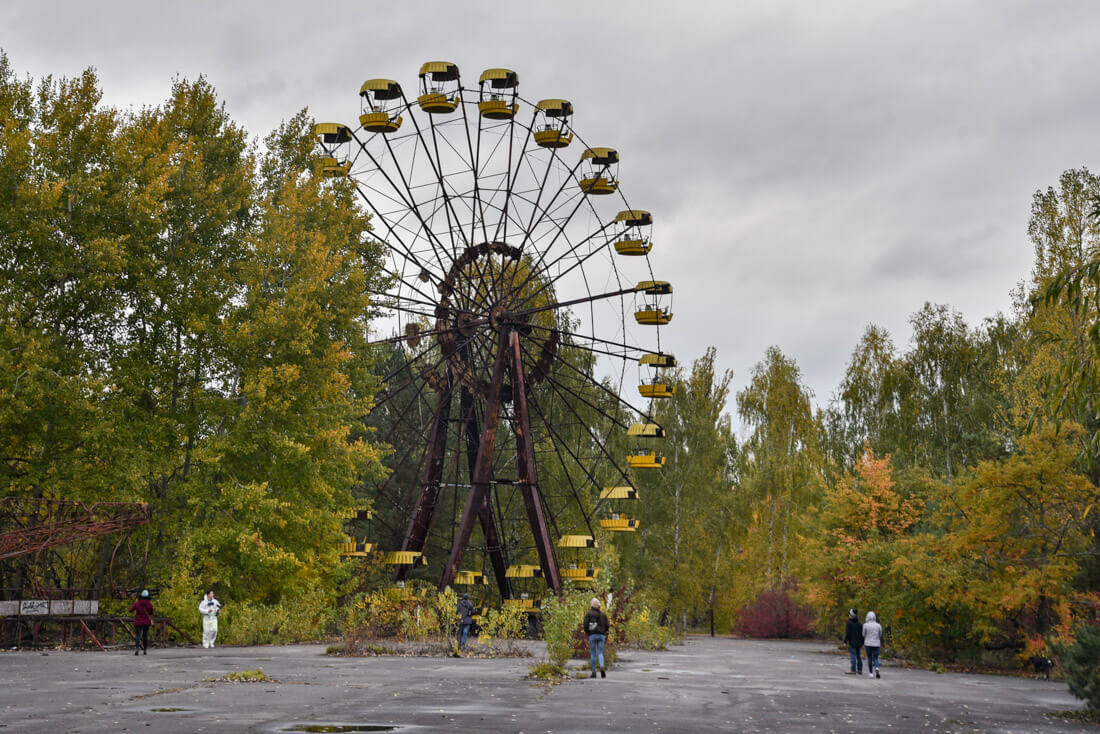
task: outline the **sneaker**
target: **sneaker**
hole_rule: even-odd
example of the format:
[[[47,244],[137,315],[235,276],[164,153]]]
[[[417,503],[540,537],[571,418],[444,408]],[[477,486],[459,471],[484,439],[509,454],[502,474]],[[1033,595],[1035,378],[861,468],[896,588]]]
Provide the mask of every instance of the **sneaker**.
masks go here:
[[[593,669],[589,677],[592,678],[596,678],[597,674],[595,669]]]
[[[869,671],[868,676],[869,677],[873,678],[875,677],[874,673]]]
[[[606,678],[606,672],[603,668],[602,670],[601,668],[600,673],[601,678]]]
[[[878,669],[876,669],[875,674],[875,679],[880,678],[880,673]]]

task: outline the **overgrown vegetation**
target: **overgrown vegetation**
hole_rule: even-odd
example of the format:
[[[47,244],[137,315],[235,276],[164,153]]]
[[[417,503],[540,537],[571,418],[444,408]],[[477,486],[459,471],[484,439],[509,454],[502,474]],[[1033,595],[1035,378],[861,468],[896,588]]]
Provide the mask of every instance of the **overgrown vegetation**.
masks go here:
[[[253,670],[247,670],[231,672],[219,678],[215,678],[205,679],[209,682],[233,682],[237,683],[260,682],[267,682],[271,680],[262,669],[255,669]]]
[[[1077,630],[1072,643],[1056,645],[1055,652],[1070,690],[1074,695],[1086,702],[1090,710],[1096,714],[1100,714],[1100,625],[1086,624]]]

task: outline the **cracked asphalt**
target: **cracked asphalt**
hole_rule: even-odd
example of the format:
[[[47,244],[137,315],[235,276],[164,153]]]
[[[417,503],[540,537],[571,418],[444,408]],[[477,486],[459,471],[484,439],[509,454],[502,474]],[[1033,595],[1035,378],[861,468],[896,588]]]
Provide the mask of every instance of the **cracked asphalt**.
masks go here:
[[[865,731],[975,732],[1096,731],[1046,714],[1083,707],[1062,682],[997,676],[944,673],[884,667],[881,680],[846,675],[847,655],[826,643],[693,638],[664,652],[626,651],[607,679],[571,680],[554,686],[524,678],[542,648],[533,644],[535,658],[464,659],[405,657],[340,658],[324,655],[324,645],[151,649],[149,655],[136,657],[130,652],[0,651],[0,732],[239,732],[336,731],[374,731],[419,732],[452,731],[554,732]],[[273,681],[248,683],[204,682],[231,672],[261,668]]]

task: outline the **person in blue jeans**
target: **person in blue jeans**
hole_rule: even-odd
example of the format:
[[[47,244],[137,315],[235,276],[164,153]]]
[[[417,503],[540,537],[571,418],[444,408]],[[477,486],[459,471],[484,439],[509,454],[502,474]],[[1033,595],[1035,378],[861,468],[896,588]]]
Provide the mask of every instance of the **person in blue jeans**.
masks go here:
[[[475,610],[469,598],[468,593],[463,593],[462,597],[457,606],[457,613],[459,618],[458,637],[458,647],[460,650],[465,648],[467,641],[469,632],[473,622],[472,618]]]
[[[590,608],[586,613],[582,623],[584,632],[587,634],[590,653],[590,665],[591,671],[590,678],[595,678],[598,664],[600,675],[606,678],[603,650],[610,625],[608,618],[601,609],[601,601],[595,596],[590,603]]]
[[[882,639],[882,627],[877,621],[874,611],[868,611],[862,630],[864,647],[865,647],[868,665],[868,673],[869,677],[879,678],[879,655]]]
[[[861,623],[858,622],[858,611],[854,608],[849,611],[849,615],[846,625],[845,636],[844,641],[847,643],[850,655],[850,674],[862,675],[862,664],[861,649],[864,643]]]

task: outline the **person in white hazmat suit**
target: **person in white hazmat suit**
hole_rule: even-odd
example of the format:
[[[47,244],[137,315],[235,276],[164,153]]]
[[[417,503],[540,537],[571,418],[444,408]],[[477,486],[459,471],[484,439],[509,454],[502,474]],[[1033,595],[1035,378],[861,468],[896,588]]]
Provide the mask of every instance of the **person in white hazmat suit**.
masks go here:
[[[216,599],[213,591],[209,591],[199,604],[198,608],[203,617],[203,630],[202,643],[204,648],[213,648],[218,632],[218,615],[223,605]]]

